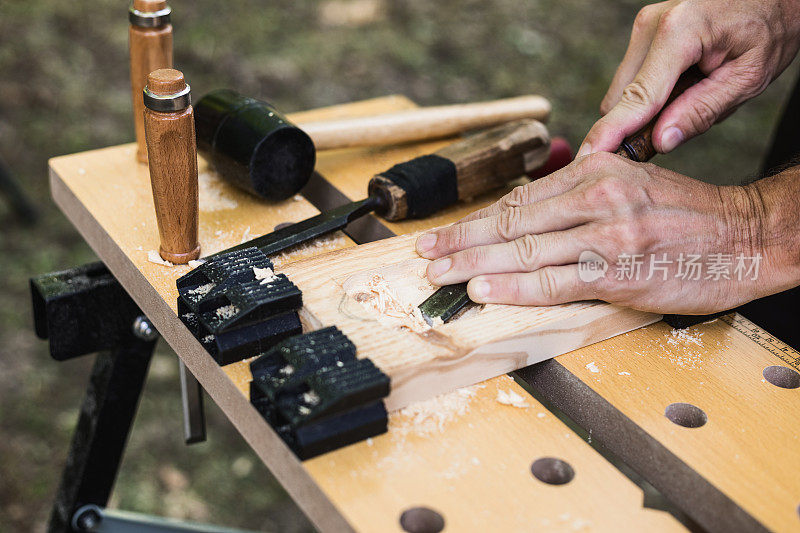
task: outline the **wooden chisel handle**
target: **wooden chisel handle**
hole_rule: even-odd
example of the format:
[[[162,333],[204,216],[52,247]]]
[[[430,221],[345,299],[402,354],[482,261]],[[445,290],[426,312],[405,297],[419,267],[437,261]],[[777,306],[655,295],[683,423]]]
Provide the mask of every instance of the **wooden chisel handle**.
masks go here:
[[[371,116],[302,123],[298,124],[313,140],[317,150],[393,144],[452,136],[467,131],[489,127],[515,120],[529,118],[545,121],[549,118],[551,105],[543,96],[530,95],[493,101],[415,109]]]
[[[645,162],[649,160],[657,154],[657,152],[653,144],[652,137],[653,129],[660,115],[657,116],[637,132],[625,139],[615,153],[621,156],[637,162]],[[705,77],[695,64],[682,74],[677,81],[669,97],[664,105],[665,108],[687,89]]]
[[[371,179],[369,185],[369,194],[381,200],[381,207],[377,210],[386,220],[394,221],[409,218],[423,218],[459,201],[467,199],[506,184],[540,166],[548,159],[550,140],[546,127],[536,120],[528,119],[512,122],[470,137],[441,149],[434,154],[423,156],[395,166]]]
[[[173,64],[173,28],[170,22],[171,11],[165,0],[134,0],[129,11],[130,27],[129,32],[130,72],[134,126],[137,143],[137,160],[146,164],[148,160],[144,126],[144,107],[142,95],[149,73],[159,69],[171,68]]]

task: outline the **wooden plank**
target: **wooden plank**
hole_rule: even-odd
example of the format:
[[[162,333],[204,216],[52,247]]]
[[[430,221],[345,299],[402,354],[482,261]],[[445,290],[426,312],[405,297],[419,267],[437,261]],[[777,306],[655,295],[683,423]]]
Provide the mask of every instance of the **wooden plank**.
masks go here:
[[[773,365],[796,370],[800,354],[773,338],[757,344],[752,338],[770,338],[764,331],[753,333],[754,324],[738,315],[732,315],[679,332],[662,323],[617,337],[595,346],[582,349],[526,370],[522,376],[581,425],[592,430],[595,437],[635,469],[708,530],[790,531],[800,529],[800,478],[800,436],[795,418],[800,410],[800,388],[784,389],[765,380],[763,369]],[[681,401],[701,408],[708,420],[702,427],[690,428],[678,426],[664,415],[668,405]]]
[[[520,524],[548,524],[555,529],[591,528],[612,529],[618,523],[631,523],[639,529],[675,531],[684,529],[668,514],[643,508],[640,490],[536,402],[526,396],[527,408],[510,407],[496,402],[498,388],[525,396],[524,390],[504,377],[492,379],[440,425],[443,430],[420,434],[417,427],[408,428],[409,414],[392,414],[389,433],[301,464],[250,405],[244,392],[250,378],[245,363],[219,368],[177,319],[174,309],[176,298],[174,281],[187,267],[167,267],[149,262],[146,253],[157,248],[158,240],[146,168],[134,162],[135,144],[55,158],[50,162],[52,194],[56,202],[143,310],[245,439],[321,531],[399,530],[399,513],[418,504],[434,506],[456,530],[519,529]],[[201,195],[200,239],[207,253],[239,242],[245,234],[256,235],[281,222],[301,219],[317,211],[302,199],[267,205],[207,176]],[[550,487],[529,475],[530,462],[545,455],[557,455],[572,464],[577,477],[567,485]],[[400,96],[320,111],[318,117],[384,111],[414,105]],[[396,148],[396,158],[409,158],[416,148],[408,146],[408,153]],[[329,247],[350,246],[352,242],[341,236]],[[353,160],[368,161],[367,151],[358,156],[352,151]],[[294,257],[319,253],[316,246]],[[201,157],[200,173],[208,169]]]
[[[356,344],[359,357],[369,358],[391,378],[391,393],[386,401],[387,409],[395,410],[414,402],[497,376],[566,352],[660,320],[660,316],[595,301],[547,307],[492,305],[474,308],[449,323],[431,329],[418,314],[408,314],[436,290],[425,278],[426,259],[419,258],[414,249],[416,236],[412,234],[322,255],[290,264],[280,269],[302,290],[304,297],[303,318],[313,330],[335,324]],[[375,306],[388,309],[385,313]]]
[[[797,410],[796,400],[800,390],[770,392],[778,402],[771,407],[783,423],[770,425],[762,432],[772,414],[753,415],[752,405],[741,409],[742,416],[735,416],[740,402],[749,400],[752,384],[762,388],[761,377],[756,381],[743,380],[742,372],[752,373],[772,364],[797,367],[797,359],[784,360],[718,321],[717,326],[725,332],[726,344],[697,346],[692,343],[671,344],[671,329],[660,323],[560,356],[556,360],[533,367],[543,388],[546,384],[553,393],[550,398],[574,419],[581,421],[611,447],[630,464],[641,464],[639,471],[686,511],[709,527],[723,528],[725,524],[741,525],[738,519],[781,529],[796,528],[800,522],[800,485],[795,484],[776,498],[776,486],[761,490],[771,483],[769,475],[762,475],[761,463],[767,464],[769,473],[780,471],[784,477],[794,470],[784,468],[786,449],[800,452],[795,440],[797,433],[786,429]],[[707,428],[686,429],[675,426],[663,416],[666,405],[700,392],[703,405],[720,406],[732,416],[726,419],[725,430],[741,439],[752,438],[752,444],[743,448],[716,445],[717,433],[702,442],[702,454],[715,457],[717,467],[695,470],[692,465],[698,464],[696,442],[682,437],[706,432]],[[351,200],[361,197],[368,179],[356,172],[336,172],[354,168],[354,154],[341,151],[319,160],[324,175]],[[472,205],[461,204],[430,220],[383,223],[398,235],[448,223],[472,211]],[[652,445],[662,448],[675,458],[675,471],[654,461],[649,454]],[[714,505],[691,491],[706,482],[719,497],[719,505]],[[368,174],[379,172],[388,162],[375,160],[394,149],[375,150],[376,158],[364,163]],[[609,364],[635,376],[593,373],[593,360],[600,369]],[[662,431],[651,440],[630,441],[637,429],[649,437],[651,427],[660,427]],[[757,435],[768,435],[774,452],[759,447]],[[752,364],[744,371],[738,353],[747,353]],[[739,465],[734,476],[722,463]],[[490,203],[495,195],[475,200],[477,204]],[[649,393],[656,385],[663,391],[659,397]],[[797,465],[798,455],[791,452],[788,462]],[[642,346],[650,346],[647,358],[641,358]],[[691,371],[692,362],[700,359],[705,362]],[[636,383],[637,395],[630,392],[630,382]],[[609,423],[613,417],[631,425]],[[707,324],[691,330],[704,333]],[[732,401],[738,394],[748,400]],[[636,364],[636,372],[625,366]],[[583,388],[596,394],[589,397]],[[566,379],[565,375],[574,376],[574,381]],[[736,387],[746,387],[737,394]]]

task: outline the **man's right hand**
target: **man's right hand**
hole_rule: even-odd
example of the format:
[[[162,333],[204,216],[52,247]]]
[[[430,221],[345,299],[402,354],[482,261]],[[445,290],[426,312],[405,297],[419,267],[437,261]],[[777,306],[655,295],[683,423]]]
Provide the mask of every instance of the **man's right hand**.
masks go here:
[[[800,47],[800,0],[672,0],[647,6],[640,11],[635,20],[629,46],[601,106],[602,118],[591,128],[578,152],[578,157],[596,152],[616,150],[624,138],[636,132],[661,111],[678,77],[694,63],[708,77],[687,90],[663,111],[653,131],[653,144],[660,153],[669,152],[687,140],[703,132],[735,110],[740,104],[762,92],[790,63]]]

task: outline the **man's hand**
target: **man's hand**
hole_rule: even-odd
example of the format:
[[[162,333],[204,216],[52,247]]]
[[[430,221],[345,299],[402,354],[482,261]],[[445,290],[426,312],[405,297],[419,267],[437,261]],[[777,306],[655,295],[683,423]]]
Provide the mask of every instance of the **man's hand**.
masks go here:
[[[740,104],[762,92],[790,63],[800,47],[800,0],[673,0],[645,6],[635,20],[628,48],[601,106],[602,117],[588,133],[578,153],[578,157],[592,153],[616,150],[622,140],[648,123],[663,107],[678,77],[696,63],[707,78],[687,90],[662,112],[653,131],[653,144],[660,153],[669,152],[687,140],[702,133],[734,111]]]
[[[721,187],[707,184],[650,164],[634,163],[607,152],[582,158],[551,175],[515,189],[496,203],[471,215],[455,224],[421,235],[416,244],[419,255],[435,260],[428,265],[427,275],[432,284],[445,285],[469,280],[468,293],[475,302],[548,305],[579,300],[599,299],[653,312],[702,314],[730,308],[775,291],[775,283],[785,286],[796,272],[787,270],[780,283],[774,274],[776,258],[772,247],[765,249],[762,222],[766,217],[763,197],[756,187]],[[587,257],[605,262],[609,269],[595,280],[598,269],[582,271]],[[702,264],[699,279],[691,262]],[[740,260],[750,272],[735,270]],[[779,247],[792,246],[787,238]],[[620,272],[626,260],[630,269]],[[797,223],[784,219],[789,228]],[[721,275],[722,262],[728,266]]]

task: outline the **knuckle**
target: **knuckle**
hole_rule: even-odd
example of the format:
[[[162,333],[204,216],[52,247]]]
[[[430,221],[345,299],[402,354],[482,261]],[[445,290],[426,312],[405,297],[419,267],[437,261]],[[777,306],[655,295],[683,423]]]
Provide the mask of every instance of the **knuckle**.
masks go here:
[[[522,215],[520,207],[509,207],[509,208],[500,213],[497,218],[496,229],[498,236],[505,241],[514,240]]]
[[[685,9],[679,4],[668,9],[661,14],[658,23],[657,32],[662,36],[671,36],[679,32],[684,28],[685,24],[684,19]]]
[[[592,205],[603,205],[616,207],[628,204],[628,195],[630,186],[625,179],[615,175],[607,175],[595,180],[590,185],[585,192],[587,201]]]
[[[642,8],[637,14],[634,20],[633,25],[632,33],[639,35],[645,34],[657,19],[658,14],[655,5],[649,5]]]
[[[596,174],[605,168],[616,163],[618,156],[607,152],[595,152],[578,160],[575,164],[579,173],[583,175],[591,175]]]
[[[693,104],[693,113],[691,118],[692,126],[698,133],[708,130],[716,121],[721,112],[720,105],[716,102],[711,101],[707,98],[698,98]]]
[[[538,240],[534,235],[527,234],[514,241],[516,258],[520,267],[529,270],[535,269],[539,261],[540,255],[540,246]]]
[[[527,197],[527,188],[523,185],[518,185],[502,198],[502,207],[506,209],[524,205]]]
[[[462,249],[466,244],[468,240],[468,224],[456,224],[449,227],[444,233],[444,241],[445,249],[449,251]]]
[[[621,101],[631,106],[640,107],[647,107],[655,103],[655,98],[649,86],[640,79],[635,79],[623,89],[622,94]]]
[[[486,255],[482,247],[474,247],[454,256],[454,260],[460,262],[463,268],[471,272],[478,271],[486,261]]]
[[[537,271],[538,272],[537,281],[538,281],[540,290],[544,300],[549,302],[555,300],[559,293],[560,288],[556,277],[552,269],[548,268],[544,268]]]

